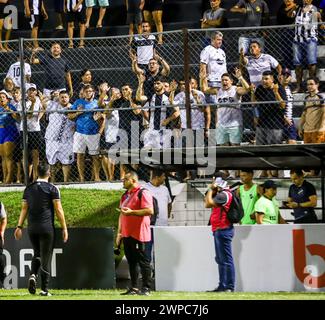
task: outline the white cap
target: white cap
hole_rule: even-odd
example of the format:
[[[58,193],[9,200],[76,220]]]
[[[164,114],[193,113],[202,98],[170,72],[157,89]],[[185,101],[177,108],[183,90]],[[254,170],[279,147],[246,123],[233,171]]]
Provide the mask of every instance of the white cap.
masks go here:
[[[219,187],[223,189],[225,189],[227,186],[227,181],[224,180],[220,177],[218,177],[216,178],[214,183]]]
[[[5,96],[9,99],[12,99],[12,96],[5,90],[1,90],[0,93],[1,95],[1,93],[7,95]]]
[[[26,91],[27,91],[32,88],[35,88],[33,89],[37,90],[37,88],[36,84],[30,83],[26,83],[25,87]]]

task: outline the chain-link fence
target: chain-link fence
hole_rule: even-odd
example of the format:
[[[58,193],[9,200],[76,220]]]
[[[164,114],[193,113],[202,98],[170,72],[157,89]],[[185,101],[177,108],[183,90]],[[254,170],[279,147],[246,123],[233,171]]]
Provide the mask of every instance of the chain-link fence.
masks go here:
[[[33,50],[33,42],[29,40],[11,41],[12,53],[3,54],[1,60],[1,80],[6,79],[4,87],[10,95],[11,104],[18,110],[8,121],[17,127],[17,131],[9,133],[10,151],[1,153],[3,182],[22,182],[28,175],[32,181],[36,175],[35,168],[39,160],[46,160],[51,164],[53,180],[66,182],[112,180],[123,177],[116,155],[120,149],[166,149],[209,145],[242,144],[272,144],[296,141],[300,139],[297,133],[297,123],[302,115],[304,95],[293,97],[288,89],[284,90],[277,82],[283,82],[287,79],[294,81],[292,49],[293,27],[271,27],[256,29],[223,29],[222,43],[214,43],[214,47],[210,47],[212,31],[200,30],[186,30],[164,33],[164,45],[156,45],[154,37],[134,38],[132,43],[129,36],[100,38],[86,38],[84,47],[69,48],[69,39],[39,39],[41,49]],[[267,85],[262,86],[262,71],[272,70],[274,76]],[[31,74],[28,67],[22,68],[22,58],[31,65]],[[13,90],[22,80],[24,84],[21,91]],[[278,74],[282,69],[287,71],[279,79]],[[4,117],[8,117],[8,110],[1,110]],[[228,76],[221,78],[222,74],[227,72]],[[255,41],[255,48],[249,48]]]

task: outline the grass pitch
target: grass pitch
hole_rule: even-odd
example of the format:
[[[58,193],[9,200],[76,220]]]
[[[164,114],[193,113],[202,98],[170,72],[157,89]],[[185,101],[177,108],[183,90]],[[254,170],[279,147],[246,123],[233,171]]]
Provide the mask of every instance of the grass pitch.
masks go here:
[[[196,292],[174,292],[166,291],[152,292],[150,296],[121,296],[120,294],[126,290],[53,290],[49,291],[53,294],[51,297],[44,297],[37,295],[32,295],[28,293],[27,289],[20,289],[18,290],[0,290],[0,300],[325,300],[325,293],[303,292],[299,293],[283,292],[260,292],[256,293],[252,292],[218,293]]]

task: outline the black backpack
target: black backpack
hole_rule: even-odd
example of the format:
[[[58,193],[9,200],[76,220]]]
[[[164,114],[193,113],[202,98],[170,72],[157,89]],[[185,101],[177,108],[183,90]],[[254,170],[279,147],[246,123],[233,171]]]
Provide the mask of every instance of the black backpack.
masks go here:
[[[153,201],[153,207],[154,211],[152,215],[150,217],[150,225],[155,225],[156,223],[156,221],[159,215],[159,208],[157,199],[153,196],[152,195]],[[143,188],[142,187],[138,193],[138,199],[141,201],[143,191],[145,190],[149,191],[147,189]]]
[[[239,197],[235,191],[227,191],[232,193],[232,200],[228,211],[226,211],[227,218],[232,224],[235,223],[239,223],[243,217],[244,215],[244,210],[241,201]]]

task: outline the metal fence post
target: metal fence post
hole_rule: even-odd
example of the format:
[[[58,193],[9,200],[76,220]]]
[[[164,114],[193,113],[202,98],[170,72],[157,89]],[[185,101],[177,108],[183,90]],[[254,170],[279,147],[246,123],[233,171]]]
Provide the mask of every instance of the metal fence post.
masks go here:
[[[26,98],[25,76],[25,71],[24,50],[24,40],[23,38],[19,38],[19,55],[21,74],[20,73],[21,85],[21,93],[22,97],[21,101],[22,107],[21,119],[23,126],[23,133],[22,131],[23,139],[23,159],[24,177],[24,181],[25,185],[28,185],[29,181],[28,155],[27,146],[28,143],[27,138],[27,126],[26,105],[26,101],[25,96]]]
[[[184,28],[183,30],[182,28],[183,34],[183,38],[184,58],[184,70],[185,90],[185,97],[186,117],[186,122],[187,126],[186,127],[191,130],[191,116],[190,95],[190,90],[189,86],[190,80],[190,62],[189,41],[189,36],[188,29]]]

